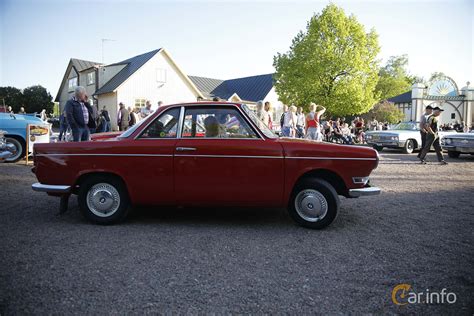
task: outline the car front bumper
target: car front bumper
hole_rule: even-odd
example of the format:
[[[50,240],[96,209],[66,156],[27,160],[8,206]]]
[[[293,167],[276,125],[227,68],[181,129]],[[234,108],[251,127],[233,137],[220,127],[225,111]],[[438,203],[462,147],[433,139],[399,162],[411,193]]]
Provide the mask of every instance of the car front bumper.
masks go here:
[[[71,191],[71,186],[65,185],[51,185],[38,183],[34,183],[33,185],[32,183],[32,189],[35,191],[39,192],[56,193],[70,193]]]
[[[367,140],[367,144],[372,145],[372,146],[375,145],[380,147],[395,148],[402,148],[405,146],[405,142],[398,141],[392,140],[394,141],[381,141]]]
[[[463,153],[466,153],[471,154],[469,153],[474,153],[474,147],[464,147],[456,146],[442,145],[442,148],[443,150],[452,151]]]
[[[363,187],[365,188],[351,189],[349,191],[349,196],[352,197],[357,198],[355,197],[367,196],[378,195],[381,193],[381,189],[377,187]]]

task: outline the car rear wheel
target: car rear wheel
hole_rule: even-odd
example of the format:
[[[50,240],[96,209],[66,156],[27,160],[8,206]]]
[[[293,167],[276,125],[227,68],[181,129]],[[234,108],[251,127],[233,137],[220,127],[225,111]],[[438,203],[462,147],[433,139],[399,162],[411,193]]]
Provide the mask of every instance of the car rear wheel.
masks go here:
[[[129,200],[127,191],[122,181],[116,178],[107,176],[91,176],[82,183],[81,182],[78,197],[78,202],[82,213],[85,218],[97,224],[112,224],[120,222],[127,216],[129,207]]]
[[[383,146],[373,145],[373,149],[374,149],[379,152],[381,152],[383,150]]]
[[[414,146],[414,141],[410,139],[408,140],[407,140],[405,144],[403,149],[404,153],[409,154],[411,154],[414,150],[415,144]]]
[[[25,155],[26,149],[26,145],[23,141],[13,137],[5,137],[6,142],[11,144],[14,145],[15,149],[11,156],[4,161],[8,162],[16,162],[23,158]]]
[[[290,200],[288,208],[289,214],[296,223],[304,227],[315,229],[321,229],[331,224],[337,216],[340,201],[336,191],[331,184],[326,181],[319,179],[307,179],[297,186],[294,191]]]
[[[448,156],[451,158],[459,158],[459,157],[461,153],[457,151],[448,151]]]

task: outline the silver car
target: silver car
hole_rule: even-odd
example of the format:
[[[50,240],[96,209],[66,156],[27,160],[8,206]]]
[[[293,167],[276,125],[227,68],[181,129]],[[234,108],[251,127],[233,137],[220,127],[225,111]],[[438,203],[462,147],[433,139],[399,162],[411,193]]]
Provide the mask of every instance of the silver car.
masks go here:
[[[462,154],[470,154],[474,155],[474,130],[468,133],[459,133],[451,135],[446,135],[441,141],[441,145],[443,149],[448,151],[449,157],[454,158],[458,158]]]
[[[419,122],[413,122],[402,122],[396,125],[393,129],[381,131],[370,131],[366,132],[366,140],[368,144],[372,145],[372,147],[378,151],[382,151],[385,148],[397,148],[402,149],[404,153],[411,154],[414,150],[421,149],[421,136],[419,128]],[[441,140],[448,134],[456,134],[456,131],[440,131],[439,133]]]

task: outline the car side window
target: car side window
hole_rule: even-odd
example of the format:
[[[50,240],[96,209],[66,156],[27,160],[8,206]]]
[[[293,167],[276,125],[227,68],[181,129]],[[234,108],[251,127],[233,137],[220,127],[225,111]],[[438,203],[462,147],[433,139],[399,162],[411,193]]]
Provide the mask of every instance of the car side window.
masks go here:
[[[148,126],[140,136],[140,138],[176,138],[177,134],[177,129],[179,121],[180,108],[175,108],[167,110],[163,113]]]
[[[182,132],[182,138],[257,138],[257,135],[247,122],[237,110],[233,108],[220,108],[213,106],[214,107],[196,108],[186,108]]]

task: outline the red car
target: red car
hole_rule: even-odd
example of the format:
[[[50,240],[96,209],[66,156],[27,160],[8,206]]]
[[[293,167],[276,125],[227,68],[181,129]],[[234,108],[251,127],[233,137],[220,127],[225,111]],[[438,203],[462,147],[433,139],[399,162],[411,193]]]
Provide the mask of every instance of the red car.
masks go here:
[[[155,113],[121,134],[98,135],[88,142],[37,144],[34,148],[34,172],[40,182],[32,185],[33,190],[67,198],[71,194],[77,194],[81,211],[86,218],[96,223],[105,224],[115,223],[124,219],[132,205],[222,206],[263,207],[287,207],[290,215],[300,225],[312,228],[322,228],[330,224],[336,217],[340,203],[339,196],[354,197],[379,194],[381,189],[368,186],[370,172],[377,167],[379,159],[376,151],[370,148],[347,146],[296,139],[279,138],[261,122],[245,104],[206,102],[164,106]]]

